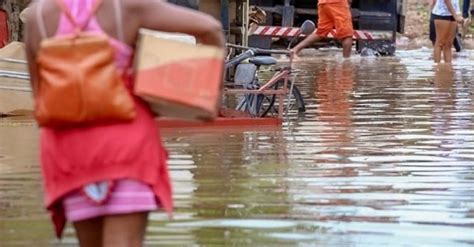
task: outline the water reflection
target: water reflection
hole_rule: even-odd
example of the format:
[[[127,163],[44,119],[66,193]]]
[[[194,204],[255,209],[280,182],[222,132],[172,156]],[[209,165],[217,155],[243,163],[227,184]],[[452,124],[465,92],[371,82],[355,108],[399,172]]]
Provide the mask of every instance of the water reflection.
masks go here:
[[[189,246],[231,245],[268,246],[470,246],[474,245],[474,89],[474,63],[469,56],[459,56],[453,66],[434,66],[430,59],[430,51],[401,51],[393,58],[367,58],[355,57],[347,61],[333,56],[335,51],[320,51],[312,58],[305,58],[297,66],[302,70],[298,84],[308,105],[308,112],[302,117],[294,113],[281,129],[251,128],[224,130],[170,130],[162,133],[171,156],[170,164],[175,191],[176,212],[174,221],[168,222],[162,213],[153,213],[147,236],[147,246],[166,245]],[[39,205],[41,201],[40,179],[36,156],[36,128],[27,124],[26,120],[4,120],[0,124],[0,172],[0,245],[72,246],[76,243],[71,227],[67,229],[66,238],[60,243],[54,242],[49,223]]]
[[[257,217],[271,217],[275,215],[287,215],[289,206],[285,175],[287,168],[286,143],[280,130],[266,130],[262,129],[253,131],[228,129],[202,133],[191,132],[175,134],[171,133],[166,134],[168,146],[170,147],[173,167],[172,175],[176,190],[176,205],[179,209],[175,216],[182,221],[193,221],[210,218],[227,219],[247,219]],[[157,240],[165,229],[188,229],[186,245],[193,243],[198,245],[219,244],[225,244],[230,235],[235,236],[245,232],[246,227],[219,227],[211,229],[205,227],[191,228],[181,226],[179,221],[155,229]],[[175,239],[176,243],[184,244],[182,239]],[[189,175],[193,183],[189,183]],[[188,161],[193,160],[192,166]],[[187,164],[185,168],[181,166]]]
[[[324,142],[337,142],[336,151],[339,151],[341,147],[346,147],[352,140],[351,134],[352,128],[352,112],[353,102],[351,98],[354,85],[354,65],[351,61],[347,60],[340,63],[325,63],[322,68],[316,79],[316,88],[315,97],[319,102],[318,114],[315,122],[323,124],[340,130],[341,131],[332,131],[336,136],[331,136],[323,137]]]

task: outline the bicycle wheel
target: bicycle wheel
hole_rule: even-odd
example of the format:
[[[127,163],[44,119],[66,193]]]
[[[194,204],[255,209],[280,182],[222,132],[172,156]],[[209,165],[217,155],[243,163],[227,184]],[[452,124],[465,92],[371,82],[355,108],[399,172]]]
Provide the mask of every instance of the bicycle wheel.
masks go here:
[[[248,114],[253,117],[260,117],[260,107],[262,103],[261,103],[264,97],[264,95],[260,94],[246,94],[242,96],[241,96],[235,109],[238,111],[246,112]]]
[[[270,111],[267,106],[273,105],[276,100],[272,95],[258,94],[246,94],[240,97],[236,108],[235,109],[239,111],[245,112],[252,117],[263,117],[267,115]]]
[[[306,107],[302,96],[300,91],[296,85],[293,85],[292,95],[288,103],[288,96],[285,96],[284,107],[284,111],[289,111],[296,110],[300,113],[306,112]],[[265,101],[262,102],[261,111],[262,114],[259,116],[264,117],[270,114],[278,114],[278,106],[275,106],[277,95],[265,96]],[[277,89],[282,87],[284,84],[284,79],[282,79],[276,83],[273,89],[277,90]],[[291,85],[292,83],[290,79],[287,84],[287,88],[291,90]]]

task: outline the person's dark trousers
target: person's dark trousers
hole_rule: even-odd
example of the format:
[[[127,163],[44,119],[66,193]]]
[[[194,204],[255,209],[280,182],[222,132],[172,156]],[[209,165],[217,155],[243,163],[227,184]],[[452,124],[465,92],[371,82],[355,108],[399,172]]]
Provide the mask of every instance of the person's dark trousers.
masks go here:
[[[436,40],[436,35],[434,19],[432,15],[431,14],[429,29],[429,38],[433,44],[433,46]]]
[[[463,0],[463,18],[468,18],[469,16],[470,6],[471,0]]]

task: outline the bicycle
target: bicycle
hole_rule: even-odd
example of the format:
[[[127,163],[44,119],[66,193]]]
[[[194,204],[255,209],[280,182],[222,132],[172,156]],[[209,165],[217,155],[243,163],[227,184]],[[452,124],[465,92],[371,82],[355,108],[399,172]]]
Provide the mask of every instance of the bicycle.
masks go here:
[[[227,47],[231,49],[245,50],[240,55],[228,59],[225,65],[225,71],[235,67],[235,73],[233,81],[225,84],[225,94],[242,94],[235,110],[245,112],[252,117],[265,117],[271,114],[282,118],[284,112],[286,116],[290,110],[297,109],[299,113],[306,112],[304,100],[299,89],[294,83],[296,76],[296,72],[292,69],[293,61],[293,53],[289,50],[280,50],[264,49],[228,44]],[[276,72],[269,81],[264,82],[259,78],[260,66],[272,66],[277,64],[277,60],[269,55],[282,54],[288,56],[289,60],[287,65],[276,70]],[[300,29],[302,34],[308,34],[313,32],[315,28],[313,23],[307,20]],[[274,106],[278,98],[278,107]],[[289,48],[295,39],[290,42]],[[242,62],[248,60],[248,64]]]
[[[291,66],[292,62],[291,52],[284,50],[269,50],[245,47],[234,45],[227,46],[237,49],[242,49],[246,51],[230,60],[226,64],[226,69],[236,66],[234,78],[230,84],[226,84],[226,93],[242,94],[235,110],[247,112],[253,117],[265,117],[271,113],[277,113],[290,110],[293,102],[297,106],[298,112],[304,112],[305,108],[304,101],[299,90],[290,78],[292,74]],[[276,65],[278,61],[274,58],[269,56],[258,56],[263,55],[276,54],[282,54],[290,56],[289,66],[281,68],[274,74],[270,80],[261,85],[262,81],[259,77],[260,67]],[[286,103],[286,109],[274,109],[276,101],[279,96],[288,94],[293,97],[288,99]],[[243,61],[248,59],[248,63],[242,63]],[[281,103],[284,99],[279,99]]]

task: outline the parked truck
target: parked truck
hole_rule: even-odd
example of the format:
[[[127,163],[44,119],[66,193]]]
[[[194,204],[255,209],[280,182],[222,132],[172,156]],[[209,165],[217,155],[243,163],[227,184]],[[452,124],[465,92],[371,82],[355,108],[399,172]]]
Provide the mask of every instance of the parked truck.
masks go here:
[[[213,15],[222,21],[229,42],[238,43],[255,47],[268,48],[278,42],[283,42],[294,34],[292,27],[296,27],[306,20],[313,20],[317,23],[317,8],[318,0],[169,0],[170,2],[200,10]],[[352,0],[351,7],[355,32],[354,36],[357,52],[367,47],[383,55],[392,55],[395,51],[396,33],[403,33],[406,9],[406,0]],[[250,13],[256,6],[267,14],[263,23],[258,23],[259,28],[250,28]],[[332,43],[337,45],[337,41]]]

